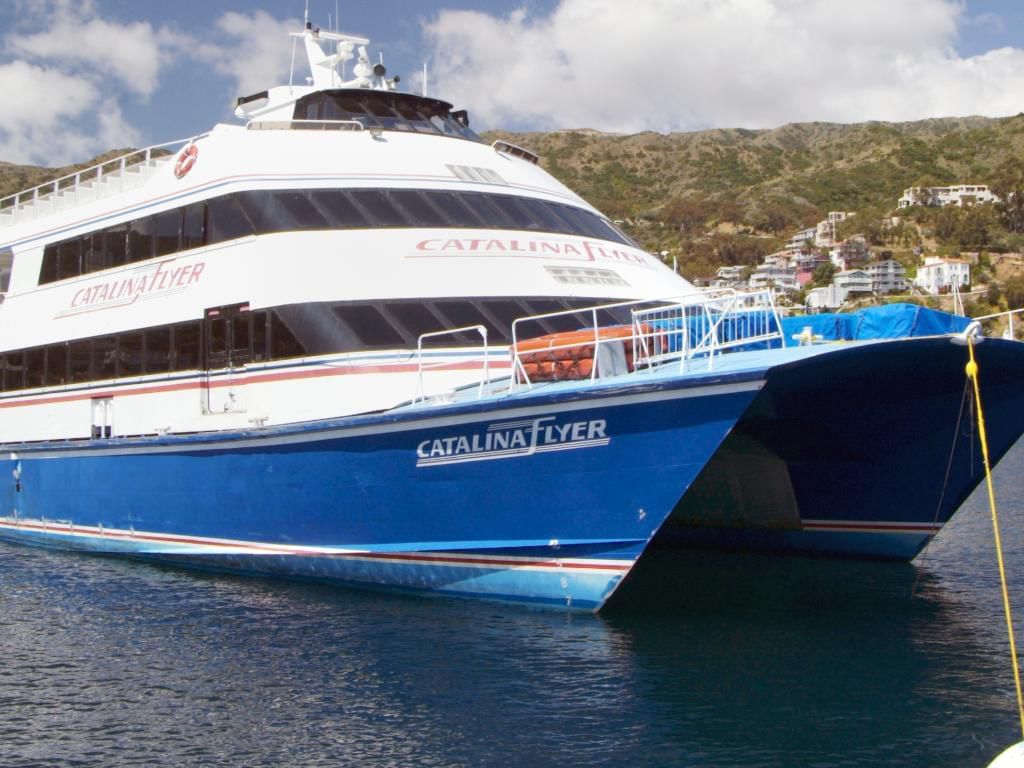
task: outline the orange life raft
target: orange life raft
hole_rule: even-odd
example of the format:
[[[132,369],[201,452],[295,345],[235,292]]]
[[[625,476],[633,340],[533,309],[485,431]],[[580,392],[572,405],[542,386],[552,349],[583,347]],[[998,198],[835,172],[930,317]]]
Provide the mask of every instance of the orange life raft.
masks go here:
[[[522,382],[524,372],[529,382],[588,379],[593,373],[596,341],[605,342],[621,341],[624,348],[627,370],[633,371],[633,328],[627,325],[554,333],[517,342],[515,349],[522,367],[516,373]]]

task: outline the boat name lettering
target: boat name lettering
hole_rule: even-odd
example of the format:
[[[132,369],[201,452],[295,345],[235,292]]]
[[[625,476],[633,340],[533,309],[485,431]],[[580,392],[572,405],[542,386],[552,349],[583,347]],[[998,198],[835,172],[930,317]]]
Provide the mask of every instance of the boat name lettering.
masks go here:
[[[173,267],[165,263],[157,264],[155,268],[143,274],[111,280],[79,289],[72,296],[69,307],[60,316],[71,314],[88,309],[122,306],[132,303],[142,297],[150,297],[167,292],[175,292],[199,281],[205,268],[205,261]]]
[[[613,247],[607,244],[593,241],[583,241],[576,243],[561,240],[464,238],[449,239],[435,238],[421,241],[416,245],[417,251],[442,255],[495,254],[522,254],[583,260],[592,262],[600,260],[625,261],[638,264],[646,264],[646,259],[642,253]]]
[[[559,423],[556,417],[544,417],[525,421],[507,422],[489,425],[485,431],[423,440],[416,447],[417,467],[521,457],[541,452],[568,450],[609,445],[606,421],[602,419]]]

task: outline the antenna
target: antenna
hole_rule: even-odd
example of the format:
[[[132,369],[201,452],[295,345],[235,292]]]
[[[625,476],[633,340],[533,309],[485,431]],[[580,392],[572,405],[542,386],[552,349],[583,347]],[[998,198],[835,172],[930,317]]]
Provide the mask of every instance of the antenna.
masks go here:
[[[335,31],[340,33],[340,17],[338,9],[338,0],[335,0]]]
[[[427,95],[427,90],[428,74],[427,63],[425,60],[423,63],[422,92],[421,96],[426,97]]]

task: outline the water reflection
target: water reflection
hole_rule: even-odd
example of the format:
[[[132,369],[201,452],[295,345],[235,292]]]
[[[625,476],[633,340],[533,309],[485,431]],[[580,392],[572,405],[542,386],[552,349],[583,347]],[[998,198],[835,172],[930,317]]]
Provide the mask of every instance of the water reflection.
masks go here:
[[[986,509],[973,499],[917,566],[701,554],[690,557],[685,567],[644,587],[654,599],[634,610],[593,617],[452,600],[391,597],[302,584],[195,574],[137,564],[0,545],[0,709],[5,719],[0,764],[153,764],[190,764],[553,765],[624,762],[634,765],[879,765],[980,766],[1019,736]],[[1004,507],[1010,569],[1024,564],[1019,494]]]

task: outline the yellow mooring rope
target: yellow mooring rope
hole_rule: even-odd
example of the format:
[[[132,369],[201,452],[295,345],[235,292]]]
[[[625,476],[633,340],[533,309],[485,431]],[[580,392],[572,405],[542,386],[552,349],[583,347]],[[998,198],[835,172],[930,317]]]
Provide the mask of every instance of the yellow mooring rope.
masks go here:
[[[978,374],[978,366],[975,360],[973,339],[968,334],[967,343],[969,351],[969,361],[965,370],[967,377],[972,381],[978,417],[979,437],[981,445],[995,541],[996,552],[1001,584],[1003,603],[1008,632],[1016,691],[1018,709],[1022,731],[1024,736],[1024,700],[1017,657],[1012,616],[1001,543],[1001,539],[990,465],[986,430],[982,407]]]

